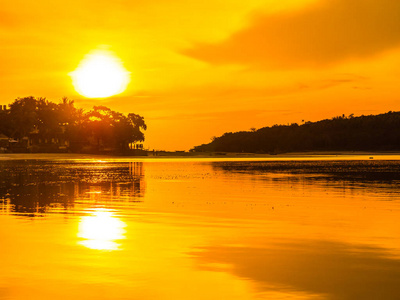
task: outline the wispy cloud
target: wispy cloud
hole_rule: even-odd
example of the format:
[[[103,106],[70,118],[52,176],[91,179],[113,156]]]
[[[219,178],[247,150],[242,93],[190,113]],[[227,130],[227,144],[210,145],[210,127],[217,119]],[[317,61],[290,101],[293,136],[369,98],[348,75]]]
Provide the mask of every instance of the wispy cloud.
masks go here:
[[[223,42],[212,44],[200,43],[182,52],[188,56],[214,64],[237,64],[252,65],[262,68],[285,67],[317,67],[337,63],[349,59],[369,57],[400,45],[400,0],[328,0],[320,1],[313,5],[301,10],[270,15],[260,14],[253,16],[249,26],[233,34]]]

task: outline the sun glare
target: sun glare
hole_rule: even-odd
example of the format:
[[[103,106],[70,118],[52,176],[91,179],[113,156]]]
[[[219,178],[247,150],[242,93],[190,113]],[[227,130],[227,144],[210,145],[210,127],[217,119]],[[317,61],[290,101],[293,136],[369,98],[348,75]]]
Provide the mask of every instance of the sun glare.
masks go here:
[[[95,50],[86,55],[84,59],[80,63],[77,69],[70,73],[74,87],[79,94],[89,98],[106,98],[123,92],[126,88],[130,81],[130,73],[125,69],[121,60],[110,51],[106,50]]]
[[[99,250],[117,250],[119,246],[118,240],[124,239],[125,230],[126,224],[115,216],[112,212],[105,209],[98,209],[91,214],[91,215],[83,217],[80,223],[78,237],[82,239],[78,243],[88,248]]]

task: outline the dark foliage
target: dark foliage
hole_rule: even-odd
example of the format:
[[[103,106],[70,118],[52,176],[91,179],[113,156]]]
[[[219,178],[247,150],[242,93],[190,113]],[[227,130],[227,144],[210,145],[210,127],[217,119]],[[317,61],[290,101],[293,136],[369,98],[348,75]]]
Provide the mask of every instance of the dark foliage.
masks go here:
[[[307,122],[302,125],[295,124],[287,125],[275,125],[271,127],[266,127],[256,130],[231,133],[233,132],[226,133],[219,137],[214,139],[211,143],[194,147],[193,151],[200,152],[210,151],[229,152],[268,153],[274,154],[288,152],[311,151],[380,151],[400,150],[400,112],[390,112],[384,114],[354,117],[353,115],[337,117],[316,122]]]
[[[122,152],[129,149],[129,144],[137,142],[144,141],[144,135],[142,131],[148,129],[142,117],[132,113],[125,115],[103,106],[96,106],[91,110],[86,112],[74,106],[74,101],[64,98],[57,104],[42,98],[26,97],[17,99],[9,105],[9,109],[0,111],[0,132],[10,138],[18,140],[28,139],[32,149],[35,145],[35,142],[41,145],[45,143],[46,149],[51,149],[52,146],[59,147],[62,140],[63,145],[68,145],[68,150],[75,152],[86,151],[96,152],[106,149],[112,149],[113,151]]]

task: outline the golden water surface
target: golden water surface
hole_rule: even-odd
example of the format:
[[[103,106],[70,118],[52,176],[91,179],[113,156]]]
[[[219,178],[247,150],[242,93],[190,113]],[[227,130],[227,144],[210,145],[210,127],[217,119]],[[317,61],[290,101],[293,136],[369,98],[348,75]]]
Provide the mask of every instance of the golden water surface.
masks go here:
[[[0,159],[0,299],[292,299],[400,299],[400,157],[378,159],[338,157],[310,157],[306,159],[158,159],[52,159],[30,160]]]

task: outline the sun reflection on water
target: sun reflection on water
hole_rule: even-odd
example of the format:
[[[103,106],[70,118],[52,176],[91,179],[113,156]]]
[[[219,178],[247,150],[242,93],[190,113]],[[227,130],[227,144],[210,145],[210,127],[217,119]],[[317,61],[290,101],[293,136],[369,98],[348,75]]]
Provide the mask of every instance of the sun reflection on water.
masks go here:
[[[79,240],[79,244],[91,249],[102,250],[118,250],[120,245],[117,241],[125,239],[125,230],[126,224],[117,217],[110,210],[104,209],[97,209],[91,214],[82,218],[79,225],[78,237],[84,240]]]

